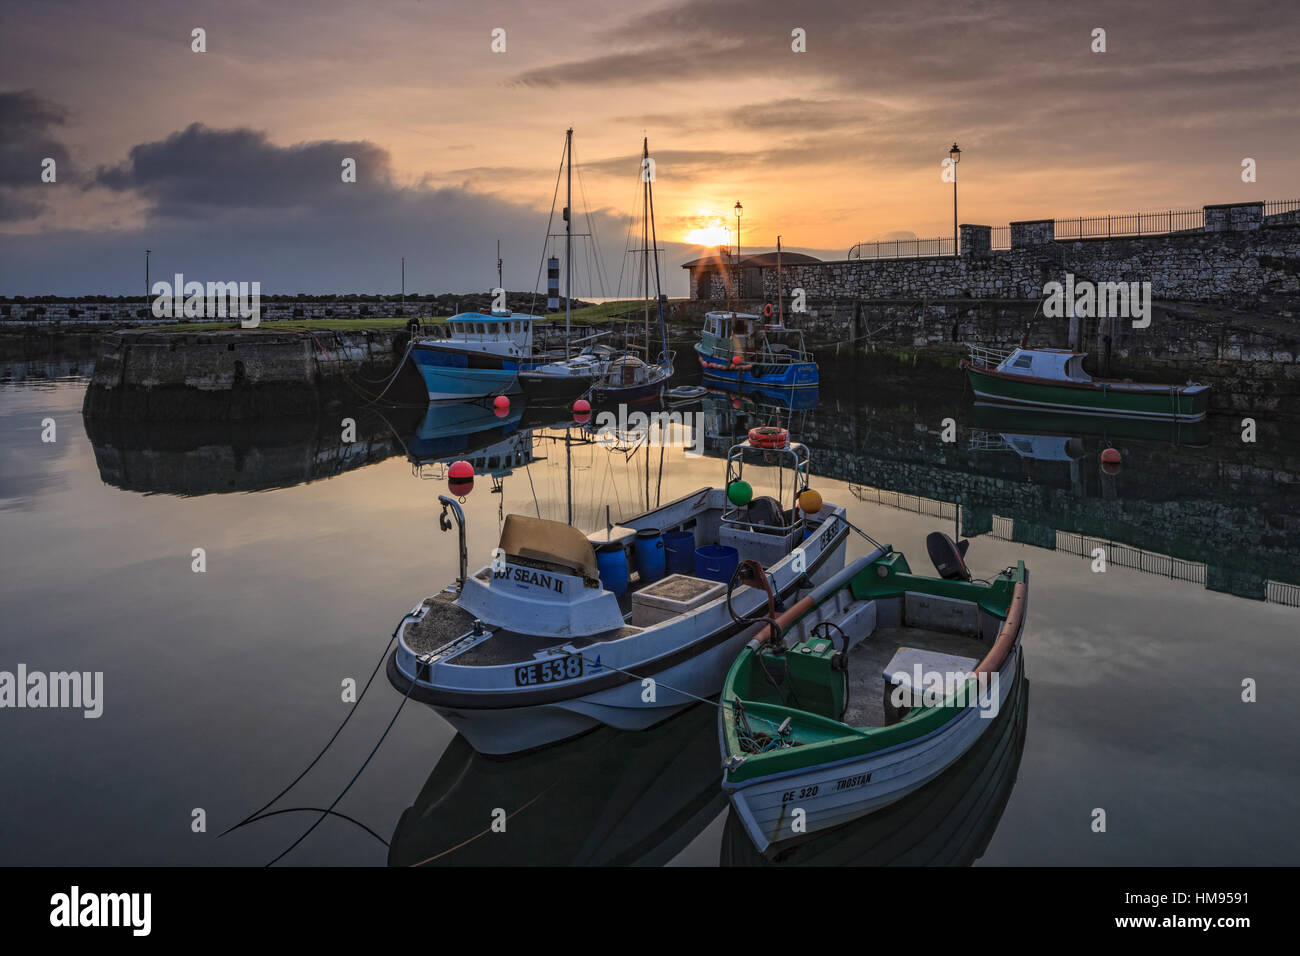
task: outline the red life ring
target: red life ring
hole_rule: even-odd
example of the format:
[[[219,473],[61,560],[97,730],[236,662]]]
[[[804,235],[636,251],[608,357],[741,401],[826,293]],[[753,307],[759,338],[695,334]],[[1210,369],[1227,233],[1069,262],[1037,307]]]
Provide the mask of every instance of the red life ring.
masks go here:
[[[749,443],[755,447],[769,449],[782,449],[787,446],[789,438],[788,430],[778,427],[767,426],[752,428],[748,434]]]
[[[769,303],[764,306],[763,314],[766,318],[770,318],[773,314],[773,306]]]

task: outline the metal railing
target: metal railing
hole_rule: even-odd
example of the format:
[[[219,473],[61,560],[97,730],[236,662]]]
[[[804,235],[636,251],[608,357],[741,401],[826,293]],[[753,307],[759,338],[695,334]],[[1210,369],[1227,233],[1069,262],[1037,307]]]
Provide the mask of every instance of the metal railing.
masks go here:
[[[968,345],[970,361],[971,365],[980,368],[996,368],[1015,351],[1011,349],[1006,350],[972,345]]]
[[[1206,567],[1205,563],[1188,561],[1168,555],[1072,532],[1056,531],[1056,550],[1091,559],[1095,550],[1102,549],[1105,559],[1109,563],[1171,578],[1206,585]]]
[[[1055,219],[1055,239],[1069,239],[1153,235],[1200,229],[1204,227],[1204,209],[1196,209],[1143,213],[1131,213],[1093,217],[1059,218]]]
[[[856,243],[848,252],[846,259],[878,259],[950,256],[954,255],[954,238],[949,236],[923,239],[880,240]]]
[[[1293,199],[1289,200],[1285,200],[1263,201],[1263,215],[1266,217],[1285,214],[1300,211],[1300,199]]]
[[[1300,607],[1300,585],[1268,580],[1266,586],[1266,601],[1270,603],[1277,603],[1294,607]]]
[[[957,503],[941,501],[875,487],[850,483],[849,487],[852,494],[861,501],[874,503],[914,513],[946,519],[955,519],[957,515]]]
[[[1010,226],[999,226],[995,227],[990,227],[990,249],[996,251],[1002,251],[1009,250],[1011,246]]]

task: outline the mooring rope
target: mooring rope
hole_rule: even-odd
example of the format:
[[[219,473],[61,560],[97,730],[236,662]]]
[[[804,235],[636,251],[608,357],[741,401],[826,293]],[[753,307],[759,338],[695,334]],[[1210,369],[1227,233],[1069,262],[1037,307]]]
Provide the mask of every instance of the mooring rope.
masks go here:
[[[258,809],[249,814],[238,823],[228,828],[217,836],[223,836],[248,824],[271,815],[265,812],[302,780],[319,761],[333,744],[356,711],[387,656],[389,649],[403,626],[410,620],[414,619],[415,611],[405,614],[394,630],[370,676],[353,705],[326,744],[303,770],[283,789]]]

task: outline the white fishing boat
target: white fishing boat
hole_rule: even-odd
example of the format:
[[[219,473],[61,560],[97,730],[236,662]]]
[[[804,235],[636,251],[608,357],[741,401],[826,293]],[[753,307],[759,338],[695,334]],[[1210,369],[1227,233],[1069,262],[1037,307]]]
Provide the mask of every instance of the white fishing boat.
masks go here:
[[[698,491],[599,532],[586,534],[568,524],[515,514],[507,516],[491,563],[468,575],[463,513],[453,499],[443,496],[442,528],[459,524],[461,576],[456,583],[422,602],[399,630],[399,644],[389,659],[388,675],[395,688],[433,707],[480,752],[500,754],[524,751],[566,739],[601,725],[630,730],[647,729],[701,698],[715,696],[751,625],[843,568],[848,527],[842,506],[826,504],[808,487],[810,454],[805,446],[766,433],[729,450],[726,485]],[[781,469],[786,499],[757,496],[742,476],[746,469]],[[758,562],[765,574],[748,585],[739,582],[734,570],[744,561]]]

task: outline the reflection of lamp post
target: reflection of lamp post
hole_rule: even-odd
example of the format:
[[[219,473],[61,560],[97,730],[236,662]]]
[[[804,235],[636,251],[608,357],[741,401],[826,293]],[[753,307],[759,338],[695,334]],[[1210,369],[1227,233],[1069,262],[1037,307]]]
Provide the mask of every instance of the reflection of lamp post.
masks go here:
[[[735,267],[735,286],[737,293],[737,298],[740,298],[740,286],[739,284],[741,275],[740,264],[741,236],[741,229],[740,222],[743,210],[741,203],[738,200],[734,207],[737,225],[736,234]]]
[[[950,158],[952,166],[954,193],[954,256],[958,256],[957,191],[957,178],[955,166],[960,162],[960,150],[955,140],[950,150]]]

